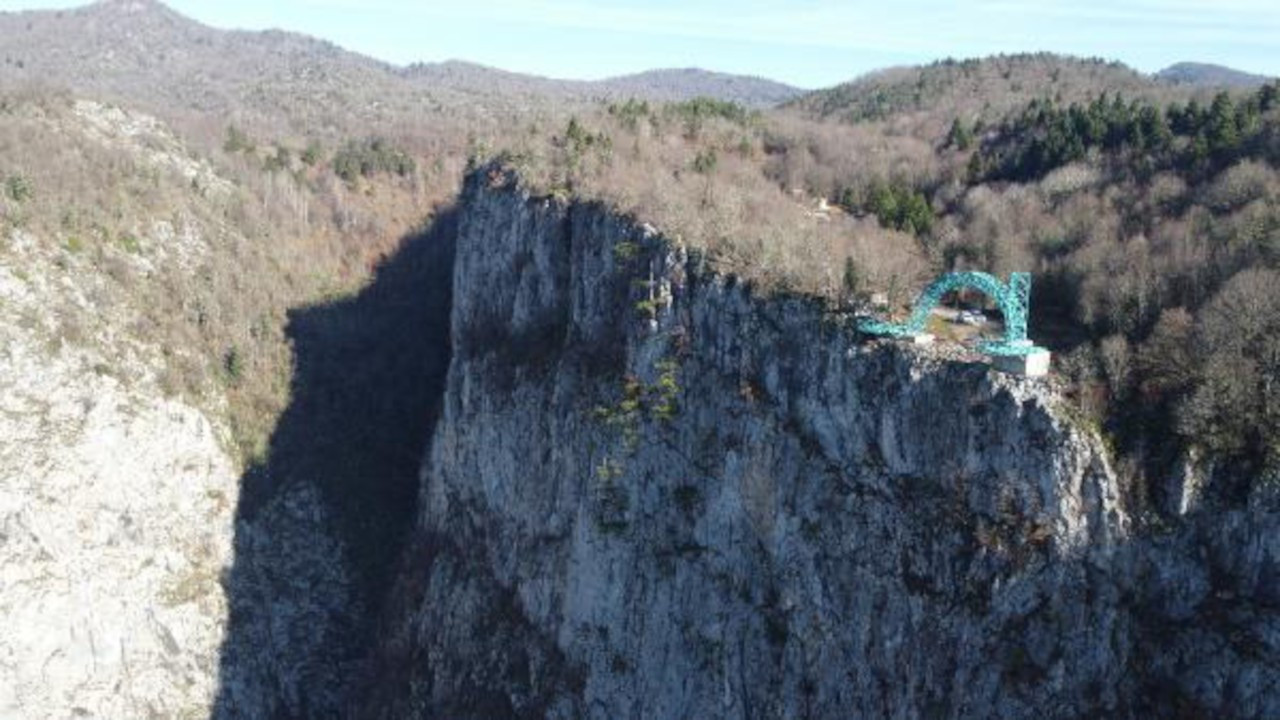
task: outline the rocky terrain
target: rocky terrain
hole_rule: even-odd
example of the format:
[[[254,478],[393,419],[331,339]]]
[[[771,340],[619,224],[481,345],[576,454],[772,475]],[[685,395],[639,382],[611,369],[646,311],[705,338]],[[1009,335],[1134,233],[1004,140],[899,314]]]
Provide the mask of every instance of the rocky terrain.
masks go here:
[[[0,242],[0,623],[0,717],[202,717],[214,695],[228,604],[219,579],[232,560],[233,519],[241,487],[235,461],[227,447],[228,429],[216,403],[202,407],[164,390],[166,356],[181,352],[130,330],[146,322],[120,283],[160,273],[180,278],[194,274],[211,252],[206,229],[191,219],[170,219],[146,225],[127,248],[113,244],[94,260],[79,239],[68,245],[40,231],[10,227]],[[121,147],[151,138],[144,163],[193,178],[213,176],[208,167],[167,151],[153,121],[83,102],[65,130],[91,145]],[[97,262],[109,264],[112,273],[98,272]]]
[[[398,68],[296,33],[217,31],[150,0],[109,0],[76,10],[0,14],[0,511],[0,718],[406,718],[1280,717],[1280,344],[1277,260],[1280,256],[1280,84],[1214,94],[1221,76],[1198,66],[1181,86],[1109,62],[1035,53],[891,69],[800,97],[786,85],[688,68],[583,83],[543,79],[457,61]],[[938,271],[1034,272],[1033,337],[1056,352],[1051,379],[1006,376],[954,342],[923,349],[858,336],[848,312],[877,293],[897,306]]]
[[[0,610],[6,629],[0,642],[0,717],[69,717],[83,710],[97,717],[130,717],[146,710],[165,717],[197,717],[213,696],[226,607],[218,576],[231,560],[232,517],[240,490],[234,464],[220,442],[220,424],[195,407],[163,396],[146,375],[155,368],[152,347],[111,348],[132,358],[124,368],[112,357],[74,345],[51,346],[43,323],[50,318],[34,303],[40,288],[26,288],[7,265],[0,268],[2,355],[0,370],[0,549]],[[23,260],[40,262],[29,238],[18,237]],[[80,292],[68,283],[52,292]]]
[[[1268,718],[1278,711],[1277,481],[1239,482],[1230,469],[1189,457],[1162,495],[1170,500],[1153,521],[1120,479],[1107,446],[1054,382],[1003,376],[968,355],[866,343],[820,301],[796,295],[759,296],[748,283],[712,271],[700,254],[599,203],[535,196],[500,165],[471,173],[455,213],[446,213],[389,259],[361,293],[291,315],[288,330],[296,355],[292,398],[264,458],[242,467],[228,454],[216,404],[196,407],[158,387],[163,350],[115,333],[137,311],[95,267],[112,259],[175,274],[193,271],[211,248],[200,229],[157,226],[133,246],[101,249],[92,266],[65,245],[13,229],[5,245],[4,612],[4,662],[4,712],[29,717],[91,716],[672,717],[964,716],[1218,714]],[[82,103],[77,128],[93,143],[116,143],[161,130],[146,118]],[[183,178],[214,171],[158,150],[152,161]],[[98,324],[67,335],[66,320],[93,305]]]
[[[594,206],[534,198],[497,170],[472,177],[465,194],[457,239],[450,366],[441,415],[422,472],[419,519],[392,603],[398,612],[380,645],[373,717],[549,717],[1146,716],[1184,712],[1265,717],[1279,712],[1277,485],[1261,482],[1240,506],[1191,501],[1165,531],[1139,530],[1101,441],[1063,407],[1052,384],[997,374],[985,366],[859,342],[843,324],[802,299],[759,300],[742,284],[703,271],[698,260],[654,233]]]

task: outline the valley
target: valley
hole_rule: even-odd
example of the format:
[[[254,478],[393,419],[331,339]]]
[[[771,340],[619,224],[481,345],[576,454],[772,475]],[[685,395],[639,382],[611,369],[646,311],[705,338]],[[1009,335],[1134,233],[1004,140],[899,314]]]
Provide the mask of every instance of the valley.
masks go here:
[[[890,67],[823,90],[686,67],[596,80],[556,80],[457,61],[395,66],[295,32],[217,30],[153,0],[105,0],[82,8],[0,14],[0,625],[0,717],[432,718],[795,717],[1275,717],[1280,709],[1280,300],[1280,80],[1192,62],[1147,75],[1116,61],[1039,52]],[[972,344],[1004,329],[998,306],[979,292],[950,293],[927,327],[939,340],[925,347],[859,332],[860,317],[905,321],[919,293],[944,272],[1031,273],[1029,340],[1054,352],[1048,378],[997,372]]]

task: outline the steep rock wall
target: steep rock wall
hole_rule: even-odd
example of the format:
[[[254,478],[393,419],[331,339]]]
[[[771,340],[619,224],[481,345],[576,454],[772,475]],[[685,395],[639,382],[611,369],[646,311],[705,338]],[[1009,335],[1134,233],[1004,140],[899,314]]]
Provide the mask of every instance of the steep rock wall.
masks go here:
[[[457,717],[916,717],[1129,715],[1179,707],[1263,716],[1276,711],[1275,579],[1274,503],[1230,519],[1245,554],[1222,551],[1223,563],[1247,570],[1229,581],[1253,608],[1253,651],[1247,658],[1220,631],[1195,624],[1209,589],[1202,537],[1190,524],[1154,543],[1136,537],[1101,443],[1069,418],[1050,383],[998,374],[982,364],[859,341],[845,325],[805,298],[758,299],[747,287],[715,274],[653,231],[593,205],[532,198],[501,170],[473,174],[464,193],[454,273],[453,353],[440,421],[423,468],[417,543],[405,557],[395,609],[378,660],[383,669],[370,714]]]

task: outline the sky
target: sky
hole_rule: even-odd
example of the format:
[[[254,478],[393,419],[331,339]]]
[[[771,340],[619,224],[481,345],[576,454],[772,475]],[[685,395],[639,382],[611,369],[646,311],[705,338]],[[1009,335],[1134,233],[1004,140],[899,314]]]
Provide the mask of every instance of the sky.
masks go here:
[[[1182,60],[1217,63],[1265,75],[1280,76],[1280,0],[978,0],[966,3],[935,0],[774,0],[418,0],[168,0],[173,9],[214,27],[250,29],[283,28],[330,40],[346,48],[398,64],[461,59],[510,70],[562,78],[593,79],[657,68],[695,66],[713,70],[764,76],[810,89],[832,85],[876,68],[936,60],[1038,50],[1116,59],[1148,73]],[[0,11],[75,6],[75,0],[0,0]]]

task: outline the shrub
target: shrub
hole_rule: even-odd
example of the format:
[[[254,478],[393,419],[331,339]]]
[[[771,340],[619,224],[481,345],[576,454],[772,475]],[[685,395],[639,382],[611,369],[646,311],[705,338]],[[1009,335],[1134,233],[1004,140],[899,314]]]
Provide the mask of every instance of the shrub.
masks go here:
[[[301,154],[300,158],[303,163],[308,166],[315,166],[321,159],[323,153],[323,149],[319,141],[311,140]]]
[[[693,162],[693,170],[700,174],[709,174],[715,170],[718,160],[717,154],[714,148],[709,148],[698,152]]]
[[[6,191],[11,200],[21,203],[31,199],[33,192],[33,187],[30,179],[22,175],[11,175],[6,179],[5,186]]]
[[[141,242],[137,236],[129,232],[122,232],[119,237],[119,243],[122,249],[131,254],[137,254],[141,252]]]
[[[233,124],[227,127],[226,136],[223,146],[224,151],[231,154],[253,152],[256,146],[243,130]]]
[[[243,379],[244,373],[244,361],[242,353],[238,347],[233,345],[226,350],[223,357],[223,371],[228,382],[233,385],[237,384]]]
[[[268,156],[264,162],[264,169],[268,172],[288,171],[292,165],[292,154],[289,149],[283,146],[278,146],[275,153]]]

